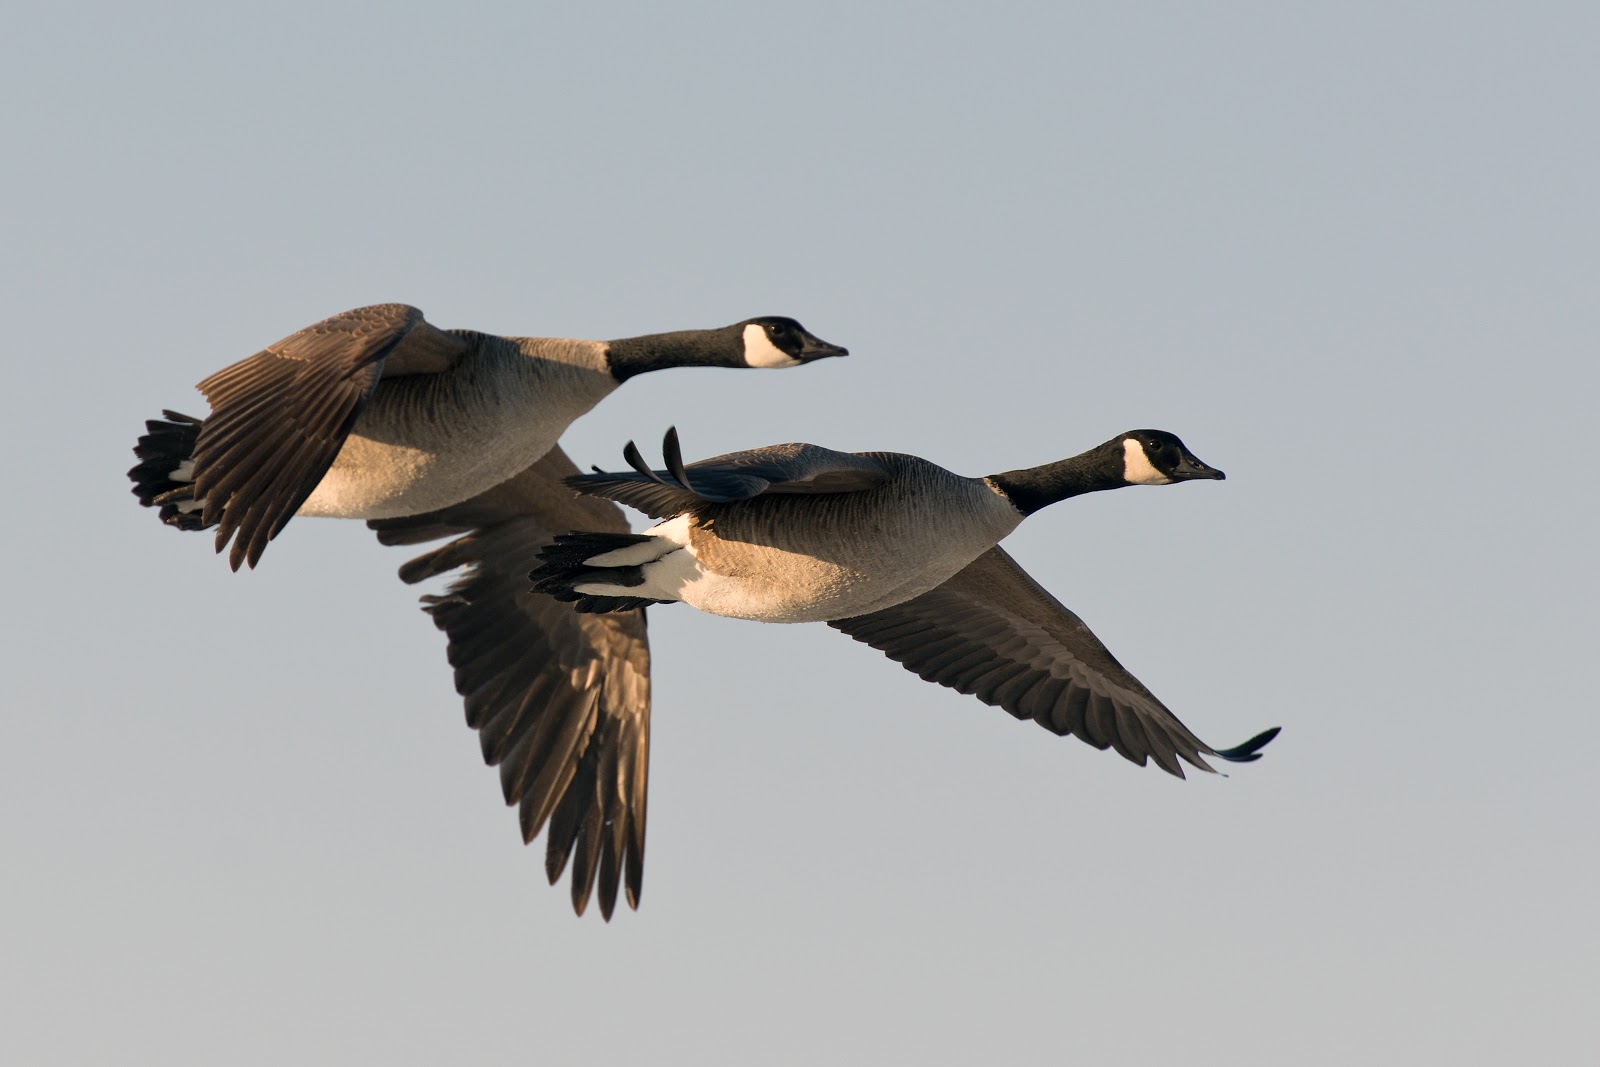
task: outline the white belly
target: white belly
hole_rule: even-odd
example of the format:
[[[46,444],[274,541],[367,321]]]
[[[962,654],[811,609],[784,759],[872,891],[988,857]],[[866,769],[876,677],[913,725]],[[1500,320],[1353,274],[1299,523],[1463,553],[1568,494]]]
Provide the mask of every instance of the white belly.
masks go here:
[[[416,515],[457,504],[490,489],[534,463],[554,446],[557,434],[529,434],[514,442],[479,441],[476,435],[465,435],[442,450],[379,441],[353,433],[346,441],[332,467],[298,511],[299,515],[367,519]]]
[[[927,568],[896,580],[877,580],[858,574],[837,574],[834,581],[802,587],[768,580],[737,578],[702,571],[681,584],[681,600],[700,610],[719,615],[777,623],[817,622],[852,617],[896,605],[937,587],[963,567],[965,563],[944,568]]]

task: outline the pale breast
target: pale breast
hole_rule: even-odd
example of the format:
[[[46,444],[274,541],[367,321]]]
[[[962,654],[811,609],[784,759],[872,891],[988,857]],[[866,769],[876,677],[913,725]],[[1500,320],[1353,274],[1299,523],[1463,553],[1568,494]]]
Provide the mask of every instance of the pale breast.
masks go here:
[[[298,514],[356,518],[387,518],[418,514],[453,505],[485,491],[525,469],[549,451],[568,426],[619,385],[604,367],[603,344],[559,339],[512,339],[484,337],[476,353],[447,374],[403,376],[381,380],[333,464]]]

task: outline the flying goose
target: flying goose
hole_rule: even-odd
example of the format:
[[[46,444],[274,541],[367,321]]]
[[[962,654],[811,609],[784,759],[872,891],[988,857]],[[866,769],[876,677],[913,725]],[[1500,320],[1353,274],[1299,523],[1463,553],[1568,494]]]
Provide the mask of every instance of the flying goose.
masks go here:
[[[507,804],[519,804],[524,840],[530,842],[548,825],[545,868],[553,885],[570,861],[572,905],[582,915],[598,880],[600,911],[610,919],[621,879],[630,905],[637,908],[642,879],[650,711],[649,656],[643,611],[588,617],[526,587],[526,562],[555,534],[568,530],[627,531],[622,509],[601,499],[575,497],[560,481],[578,471],[555,442],[572,421],[635,374],[677,366],[788,367],[847,353],[784,317],[756,317],[724,328],[656,334],[607,342],[548,338],[512,338],[434,327],[412,306],[390,304],[355,309],[316,323],[199,383],[213,410],[204,421],[171,411],[151,422],[135,448],[134,493],[167,523],[189,531],[215,527],[218,553],[232,540],[230,564],[255,566],[268,543],[294,514],[366,519],[382,543],[401,546],[455,537],[403,566],[399,576],[409,583],[460,570],[444,594],[424,597],[425,608],[448,637],[448,652],[469,725],[478,731],[486,762],[499,768]]]
[[[569,476],[566,483],[582,494],[619,501],[662,521],[640,534],[581,532],[559,537],[539,554],[543,563],[530,574],[536,588],[595,615],[681,601],[710,613],[769,622],[821,621],[881,651],[921,677],[958,690],[1051,730],[1184,777],[1180,759],[1209,772],[1208,755],[1232,762],[1252,762],[1279,729],[1268,730],[1235,747],[1218,751],[1200,740],[1118,662],[1081,620],[1028,576],[997,544],[1031,514],[1068,497],[1131,485],[1163,485],[1225,476],[1201,461],[1174,435],[1160,430],[1132,430],[1070,459],[978,478],[962,477],[920,457],[886,452],[844,453],[809,444],[784,444],[733,453],[685,466],[675,429],[663,442],[667,470],[651,470],[631,441],[624,454],[634,471]]]
[[[158,507],[163,521],[184,529],[216,528],[217,552],[233,538],[230,566],[254,565],[293,514],[387,520],[433,511],[475,496],[523,470],[550,450],[566,427],[629,378],[644,372],[682,366],[781,368],[848,352],[818,339],[791,318],[754,318],[719,329],[678,331],[605,342],[554,338],[511,338],[464,330],[439,330],[408,304],[386,304],[353,309],[309,326],[198,383],[213,410],[203,421],[168,410],[165,421],[151,420],[134,451],[142,461],[128,472],[142,505]]]

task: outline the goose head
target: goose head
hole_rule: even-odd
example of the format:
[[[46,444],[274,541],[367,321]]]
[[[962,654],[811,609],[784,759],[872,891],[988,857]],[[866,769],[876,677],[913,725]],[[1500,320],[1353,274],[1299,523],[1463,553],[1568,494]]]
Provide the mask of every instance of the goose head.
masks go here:
[[[823,358],[848,355],[848,349],[822,340],[811,333],[795,319],[782,316],[763,316],[746,320],[736,325],[742,340],[742,357],[745,366],[756,368],[784,368],[802,365]]]
[[[1129,485],[1164,485],[1182,481],[1199,479],[1225,480],[1224,472],[1199,460],[1176,435],[1162,430],[1142,429],[1130,431],[1120,437],[1122,456],[1122,480]]]

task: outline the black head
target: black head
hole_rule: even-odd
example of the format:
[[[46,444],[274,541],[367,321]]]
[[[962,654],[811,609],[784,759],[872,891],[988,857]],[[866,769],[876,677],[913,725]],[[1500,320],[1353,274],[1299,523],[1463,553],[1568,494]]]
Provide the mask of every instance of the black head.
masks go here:
[[[1123,479],[1127,484],[1162,485],[1181,481],[1201,479],[1224,480],[1224,472],[1206,464],[1193,455],[1177,436],[1163,430],[1142,429],[1128,432],[1120,438],[1123,451]]]
[[[848,349],[825,342],[809,332],[796,319],[780,316],[761,316],[737,324],[743,343],[743,359],[746,366],[760,368],[779,368],[796,366],[827,357],[848,355]]]

